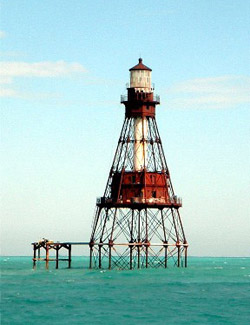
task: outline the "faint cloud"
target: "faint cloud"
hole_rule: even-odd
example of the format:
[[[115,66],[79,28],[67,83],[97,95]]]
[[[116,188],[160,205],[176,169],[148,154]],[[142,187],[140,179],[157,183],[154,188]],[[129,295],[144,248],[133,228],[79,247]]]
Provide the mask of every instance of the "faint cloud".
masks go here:
[[[38,100],[55,99],[57,100],[61,98],[61,95],[57,93],[51,93],[53,92],[48,93],[44,92],[39,92],[41,93],[31,91],[27,92],[20,91],[10,88],[0,88],[0,97],[13,98],[23,99],[28,100]]]
[[[24,52],[18,51],[20,52],[16,51],[0,51],[0,57],[3,58],[11,58],[24,57],[28,55]]]
[[[0,30],[0,39],[2,39],[6,37],[6,33],[4,31]]]
[[[86,72],[85,68],[81,64],[77,63],[69,63],[62,61],[58,61],[56,62],[38,62],[34,63],[20,62],[0,62],[0,76],[19,77],[56,77],[67,76],[76,73],[82,73]]]
[[[0,79],[0,84],[8,84],[12,83],[12,78],[8,76],[1,76]]]
[[[0,64],[0,84],[11,84],[15,78],[48,78],[69,77],[73,75],[86,73],[86,69],[82,65],[78,63],[70,63],[63,61],[49,62],[51,61],[30,63],[26,62],[20,62],[2,61]],[[41,95],[38,94],[32,95],[26,93],[18,92],[15,89],[5,88],[1,90],[0,97],[30,98],[37,98]],[[42,98],[46,98],[47,94],[45,97],[41,94]]]
[[[0,97],[18,97],[18,94],[15,90],[7,88],[0,88]]]
[[[169,104],[172,108],[204,109],[205,108],[211,109],[228,108],[235,108],[239,105],[250,103],[250,77],[246,76],[218,76],[220,77],[204,78],[199,78],[185,81],[168,88]]]

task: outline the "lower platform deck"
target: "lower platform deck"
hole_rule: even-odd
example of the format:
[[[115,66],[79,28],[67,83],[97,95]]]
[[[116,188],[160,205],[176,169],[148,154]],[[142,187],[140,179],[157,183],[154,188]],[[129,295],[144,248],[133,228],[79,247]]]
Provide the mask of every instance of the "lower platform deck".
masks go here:
[[[71,268],[72,255],[71,257],[72,246],[76,245],[85,246],[89,246],[89,242],[55,242],[44,239],[46,240],[35,242],[32,243],[33,247],[33,268],[35,268],[38,261],[45,261],[45,265],[48,270],[49,266],[49,262],[55,261],[56,263],[56,269],[60,268],[59,267],[59,261],[67,261],[68,263],[68,268]],[[64,257],[59,257],[59,251],[62,249],[66,250],[68,256]],[[55,251],[55,257],[50,257],[50,253],[51,249]],[[45,258],[41,257],[41,252],[45,252]]]

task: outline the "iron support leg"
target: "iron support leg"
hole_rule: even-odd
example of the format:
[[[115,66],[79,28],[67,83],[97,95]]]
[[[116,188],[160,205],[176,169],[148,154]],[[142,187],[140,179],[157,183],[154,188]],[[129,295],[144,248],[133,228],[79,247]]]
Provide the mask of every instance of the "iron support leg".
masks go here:
[[[146,251],[146,268],[148,268],[148,213],[147,209],[145,209],[146,221],[146,244],[147,242]]]
[[[165,259],[164,264],[165,268],[167,268],[167,264],[168,254],[168,246],[165,246]]]
[[[101,269],[102,268],[101,255],[101,248],[102,248],[100,244],[99,246],[99,268]]]
[[[185,269],[187,266],[187,246],[185,246]]]
[[[36,265],[36,245],[33,245],[33,251],[34,249],[33,254],[33,269],[35,269]]]
[[[112,247],[110,245],[109,247],[109,269],[111,269],[111,260],[112,256],[111,251]]]
[[[177,247],[178,251],[177,264],[178,267],[180,267],[180,246],[178,245]]]
[[[68,268],[71,268],[71,243],[68,247]]]
[[[92,269],[92,261],[93,251],[93,247],[90,247],[90,257],[89,268]]]
[[[50,268],[49,267],[49,244],[46,244],[46,269]]]
[[[56,269],[58,269],[59,265],[59,259],[58,261],[59,257],[59,247],[56,247]]]
[[[140,248],[138,245],[138,270],[140,267]]]
[[[134,269],[133,268],[133,246],[130,246],[130,270]]]

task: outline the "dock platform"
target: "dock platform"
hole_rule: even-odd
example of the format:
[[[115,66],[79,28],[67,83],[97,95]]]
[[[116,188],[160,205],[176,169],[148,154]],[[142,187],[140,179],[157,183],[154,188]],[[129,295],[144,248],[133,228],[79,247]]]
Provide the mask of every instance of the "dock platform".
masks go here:
[[[49,267],[49,262],[53,261],[57,262],[55,264],[56,269],[60,268],[59,267],[59,261],[67,261],[68,263],[68,268],[71,268],[71,263],[72,259],[71,254],[72,246],[77,245],[82,245],[89,246],[89,242],[56,242],[45,239],[32,243],[33,247],[33,268],[36,268],[36,265],[38,261],[45,261],[45,266],[47,270]],[[62,248],[63,249],[67,251],[67,256],[65,257],[59,257],[59,252]],[[50,258],[50,253],[51,249],[55,251],[55,256],[54,258]],[[45,250],[45,258],[41,258],[41,251],[42,251]]]

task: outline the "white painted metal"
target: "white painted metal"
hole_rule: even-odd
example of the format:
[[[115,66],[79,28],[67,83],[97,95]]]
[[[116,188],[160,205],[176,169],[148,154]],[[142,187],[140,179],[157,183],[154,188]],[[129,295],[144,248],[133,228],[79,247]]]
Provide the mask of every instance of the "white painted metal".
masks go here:
[[[134,147],[134,169],[135,171],[139,171],[143,169],[146,163],[147,155],[146,157],[147,149],[147,145],[146,141],[142,141],[147,138],[148,126],[148,122],[146,117],[142,118],[140,117],[136,117],[134,123],[134,136],[135,140]]]
[[[144,141],[147,137],[148,127],[148,122],[146,118],[136,117],[134,123],[134,136],[135,140],[134,147],[134,170],[139,171],[143,169],[146,164],[147,143]],[[147,70],[130,70],[130,88],[135,88],[135,91],[149,93],[150,93],[154,90],[151,87],[151,71]]]
[[[152,91],[151,84],[151,71],[145,70],[132,70],[130,73],[130,86],[131,88],[135,88],[136,90],[146,92],[150,92]]]

